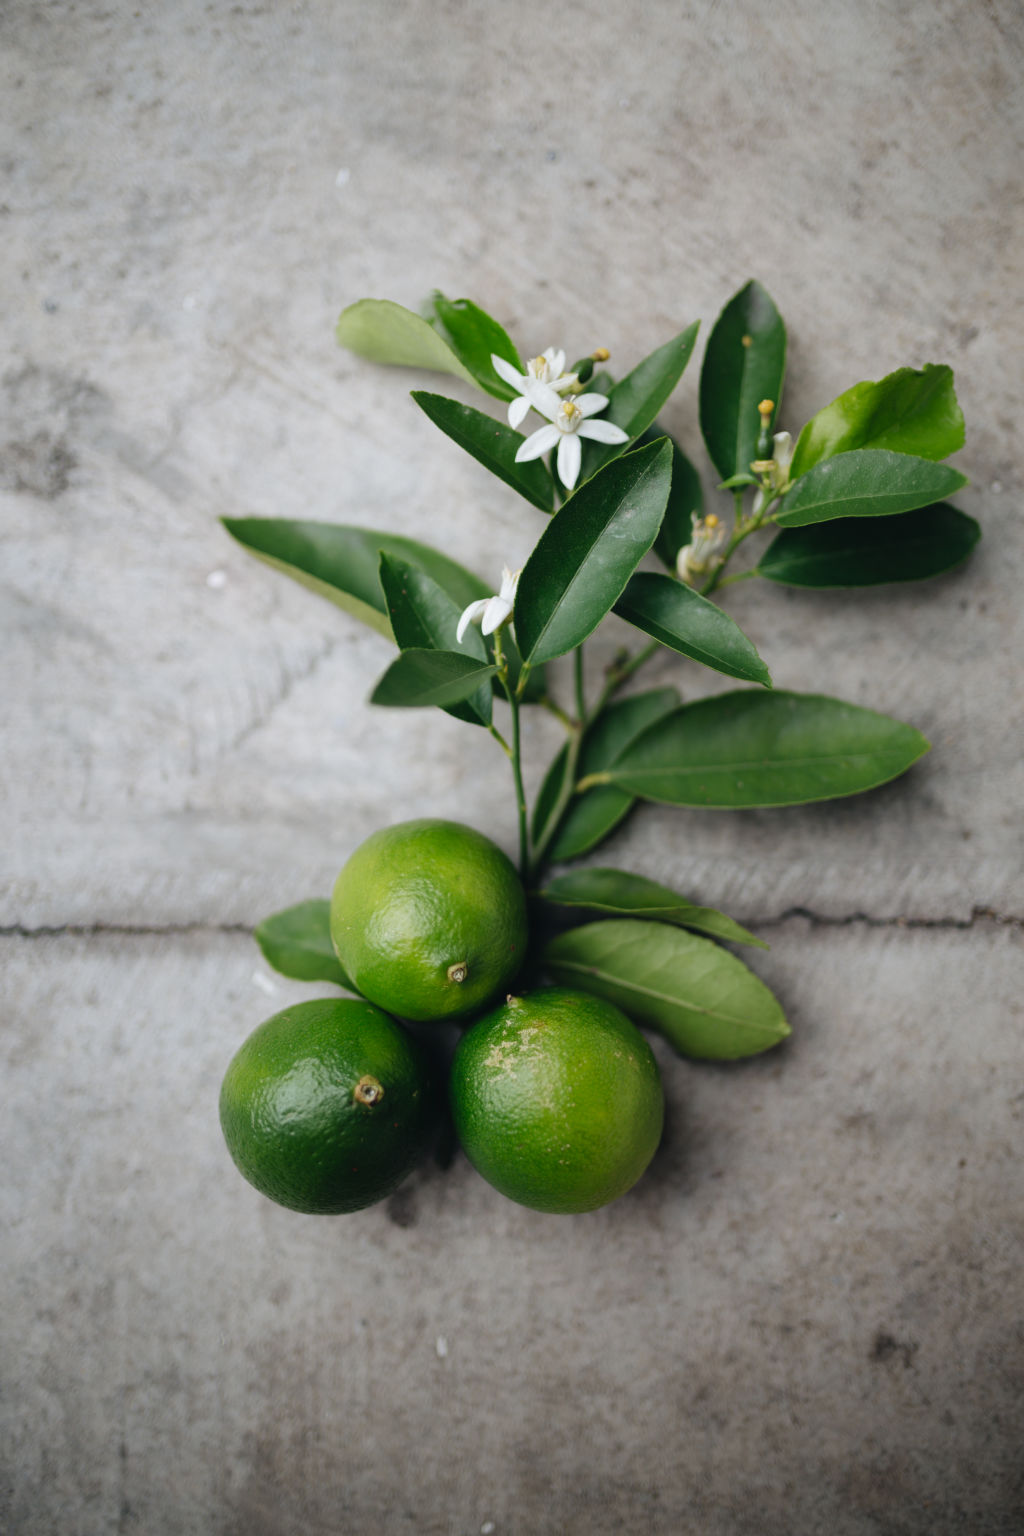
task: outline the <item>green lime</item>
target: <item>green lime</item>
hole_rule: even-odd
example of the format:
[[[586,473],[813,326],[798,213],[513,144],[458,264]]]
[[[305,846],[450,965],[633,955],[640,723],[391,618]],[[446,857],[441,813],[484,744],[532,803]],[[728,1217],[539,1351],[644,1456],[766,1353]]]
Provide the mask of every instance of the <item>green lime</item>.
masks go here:
[[[468,1158],[485,1179],[510,1198],[540,1212],[576,1213],[596,1209],[626,1192],[645,1171],[659,1143],[663,1122],[663,1096],[658,1066],[647,1042],[627,1016],[613,1004],[587,993],[548,987],[522,997],[514,997],[475,1024],[459,1042],[451,1068],[450,1093],[455,1126]]]
[[[337,878],[331,905],[331,937],[343,968],[361,993],[393,1014],[413,1021],[463,1017],[478,1011],[506,988],[524,960],[527,938],[526,900],[519,878],[507,856],[484,835],[467,826],[444,820],[421,818],[376,831],[354,851]]]
[[[404,1030],[373,1005],[353,998],[302,1002],[278,1013],[254,1030],[229,1063],[220,1093],[220,1119],[227,1146],[241,1174],[262,1193],[290,1210],[331,1215],[361,1209],[391,1194],[423,1152],[434,1121],[430,1083],[419,1052]]]

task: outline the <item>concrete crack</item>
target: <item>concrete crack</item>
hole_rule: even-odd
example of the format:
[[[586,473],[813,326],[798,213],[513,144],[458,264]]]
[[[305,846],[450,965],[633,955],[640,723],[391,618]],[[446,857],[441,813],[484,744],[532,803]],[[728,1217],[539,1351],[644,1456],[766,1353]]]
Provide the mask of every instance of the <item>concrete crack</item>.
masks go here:
[[[1024,916],[999,913],[990,908],[975,906],[969,918],[919,918],[899,916],[877,918],[861,911],[837,917],[824,915],[803,907],[791,907],[775,917],[746,919],[747,926],[756,931],[778,928],[794,920],[805,921],[816,927],[833,928],[861,926],[878,929],[967,931],[985,925],[1024,928]],[[196,934],[252,936],[255,926],[241,922],[220,924],[201,921],[162,924],[74,923],[31,926],[20,923],[0,925],[0,938],[30,939],[61,937],[102,937],[109,936],[170,937]]]

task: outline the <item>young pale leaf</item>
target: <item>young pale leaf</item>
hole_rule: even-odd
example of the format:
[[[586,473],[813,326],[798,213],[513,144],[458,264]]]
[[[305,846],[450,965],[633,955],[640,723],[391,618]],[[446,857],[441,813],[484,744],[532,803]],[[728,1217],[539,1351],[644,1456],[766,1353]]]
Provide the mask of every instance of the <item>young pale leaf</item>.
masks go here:
[[[491,316],[467,299],[450,300],[436,290],[431,299],[430,305],[437,329],[463,364],[471,372],[479,386],[497,399],[508,401],[515,397],[515,390],[498,376],[491,362],[491,355],[495,354],[512,364],[521,374],[525,371],[514,345],[504,329]]]
[[[977,522],[945,502],[877,520],[871,519],[839,519],[828,523],[781,531],[762,556],[756,573],[780,584],[811,589],[852,588],[925,579],[954,568],[968,556],[982,533]]]
[[[882,449],[856,449],[818,463],[799,478],[785,496],[775,520],[780,527],[800,527],[839,518],[888,516],[933,504],[967,484],[964,475],[940,462]]]
[[[402,652],[379,680],[370,698],[369,703],[393,707],[424,707],[434,705],[444,707],[472,697],[482,683],[495,675],[496,667],[464,654],[426,649],[410,649]]]
[[[390,638],[392,633],[379,580],[379,556],[384,552],[422,568],[443,588],[460,610],[489,593],[487,585],[448,557],[414,540],[370,529],[317,522],[259,518],[231,519],[221,519],[225,528],[249,552]]]
[[[489,661],[487,649],[479,630],[470,624],[460,645],[456,637],[461,610],[435,581],[419,568],[385,553],[380,560],[380,579],[394,636],[401,649],[431,649],[454,652],[458,649],[485,665]],[[492,720],[492,690],[486,680],[475,695],[463,702],[446,706],[447,712],[466,722],[486,727]]]
[[[325,899],[312,899],[267,917],[255,929],[254,936],[268,964],[278,972],[290,978],[306,981],[328,981],[352,991],[356,990],[337,959],[331,940],[329,923],[330,901]]]
[[[784,323],[766,289],[752,280],[731,299],[718,317],[708,342],[700,379],[700,425],[710,456],[722,479],[749,472],[751,462],[756,460],[760,420],[758,406],[764,398],[773,401],[777,411],[781,399],[786,359],[786,333]]]
[[[905,366],[877,382],[867,381],[854,385],[806,423],[799,436],[790,467],[791,478],[795,479],[819,462],[854,449],[884,449],[939,461],[964,446],[964,422],[956,397],[951,367],[929,364],[919,371]]]
[[[671,439],[672,445],[672,481],[668,500],[660,529],[652,551],[674,573],[679,550],[691,541],[693,533],[693,519],[701,517],[703,509],[703,489],[699,474],[691,461],[675,441]],[[640,446],[665,436],[655,424],[639,440]]]
[[[645,799],[696,807],[729,808],[782,806],[836,798],[866,791],[899,776],[930,747],[918,730],[886,716],[827,697],[783,692],[735,691],[685,705],[648,728],[607,771],[607,782]]]
[[[753,645],[732,619],[715,604],[681,582],[661,573],[640,572],[633,576],[614,608],[615,613],[670,648],[726,675],[772,687],[769,671]]]
[[[545,947],[545,964],[556,983],[593,992],[615,1003],[634,1019],[661,1032],[681,1055],[700,1059],[731,1060],[758,1054],[776,1045],[791,1032],[779,1004],[767,987],[736,957],[707,939],[662,922],[622,919],[594,923],[560,934]]]
[[[345,308],[337,322],[336,339],[342,347],[373,362],[444,372],[460,378],[469,383],[476,383],[474,377],[434,328],[422,317],[389,300],[363,299]]]
[[[613,703],[605,709],[586,733],[576,771],[579,779],[608,768],[642,731],[678,706],[679,696],[673,687],[650,690]],[[621,822],[635,803],[635,797],[612,785],[599,785],[578,794],[569,802],[548,853],[551,862],[564,862],[581,856],[602,842]]]
[[[658,531],[668,497],[671,475],[671,446],[667,441],[635,451],[611,463],[570,498],[549,524],[525,566],[519,582],[515,608],[516,635],[523,660],[532,665],[555,658],[575,648],[590,635],[621,594],[633,570],[652,545]]]
[[[646,433],[674,390],[691,356],[699,328],[699,322],[694,322],[670,341],[650,354],[628,374],[608,390],[609,405],[599,418],[622,428],[631,442]],[[589,442],[584,445],[582,476],[587,480],[601,467],[624,452],[630,444],[608,445]],[[587,388],[598,388],[592,382]]]
[[[551,513],[554,506],[553,482],[541,459],[516,464],[515,455],[523,440],[522,434],[469,406],[423,391],[413,391],[411,396],[437,426],[480,463],[541,511]]]
[[[642,917],[702,932],[718,939],[764,949],[770,947],[726,915],[714,909],[695,905],[668,888],[643,877],[610,868],[586,868],[561,875],[551,880],[539,893],[542,900],[557,907],[579,908],[618,916]]]

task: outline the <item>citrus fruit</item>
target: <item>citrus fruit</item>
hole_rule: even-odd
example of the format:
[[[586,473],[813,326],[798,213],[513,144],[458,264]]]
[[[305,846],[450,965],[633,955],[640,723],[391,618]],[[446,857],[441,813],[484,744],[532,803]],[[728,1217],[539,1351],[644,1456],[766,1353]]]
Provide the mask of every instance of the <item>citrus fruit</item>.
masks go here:
[[[392,1014],[412,1020],[456,1019],[478,1011],[505,988],[524,960],[527,936],[525,896],[518,875],[506,855],[488,838],[468,826],[440,819],[419,819],[377,830],[354,851],[337,878],[331,903],[330,934],[342,966],[359,991]]]
[[[575,1213],[596,1209],[626,1192],[644,1172],[660,1140],[663,1122],[663,1096],[658,1066],[649,1046],[634,1024],[615,1005],[587,993],[546,987],[521,998],[514,997],[476,1023],[459,1042],[451,1067],[450,1092],[455,1127],[469,1160],[488,1182],[514,1201],[539,1211]]]
[[[296,1211],[329,1214],[358,1210],[391,1194],[423,1152],[434,1119],[429,1079],[417,1049],[401,1026],[371,1004],[354,998],[307,1001],[284,1009],[253,1030],[230,1062],[220,1092],[220,1119],[227,1146],[238,1169],[249,1182],[275,1202]]]

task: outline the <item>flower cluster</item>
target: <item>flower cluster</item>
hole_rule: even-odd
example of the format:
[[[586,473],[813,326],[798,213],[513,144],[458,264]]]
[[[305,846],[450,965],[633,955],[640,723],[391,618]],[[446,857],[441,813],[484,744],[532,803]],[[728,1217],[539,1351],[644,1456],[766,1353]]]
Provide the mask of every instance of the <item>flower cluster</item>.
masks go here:
[[[679,579],[689,585],[695,585],[697,579],[711,573],[723,562],[719,551],[727,538],[727,530],[715,513],[702,518],[691,514],[692,535],[690,543],[680,549],[677,556],[676,567]]]
[[[529,462],[557,448],[556,463],[558,476],[566,490],[571,491],[577,483],[582,461],[581,437],[609,445],[620,445],[628,441],[628,433],[609,422],[591,419],[608,406],[608,397],[597,392],[575,393],[579,386],[578,374],[565,373],[565,351],[548,348],[544,353],[530,360],[524,375],[503,359],[492,353],[491,362],[499,376],[512,387],[522,392],[509,405],[508,420],[517,429],[531,407],[547,420],[547,424],[526,437],[516,454],[516,462]]]

